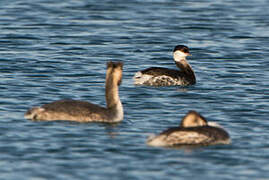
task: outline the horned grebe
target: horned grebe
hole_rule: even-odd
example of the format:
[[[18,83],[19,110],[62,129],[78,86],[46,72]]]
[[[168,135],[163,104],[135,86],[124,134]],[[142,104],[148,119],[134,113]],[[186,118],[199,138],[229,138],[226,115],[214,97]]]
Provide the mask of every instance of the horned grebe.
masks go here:
[[[82,122],[103,122],[110,123],[119,122],[123,120],[123,114],[124,116],[123,107],[119,97],[118,88],[121,82],[122,78],[122,74],[123,62],[107,62],[106,83],[106,99],[107,107],[102,107],[88,102],[75,100],[61,100],[46,104],[40,107],[35,107],[27,111],[24,116],[26,119],[37,120],[51,121],[56,120],[62,120]]]
[[[195,73],[194,72],[189,64],[186,59],[187,56],[190,56],[189,49],[187,46],[181,45],[177,45],[174,49],[173,53],[173,57],[175,62],[177,66],[180,70],[177,70],[159,67],[151,67],[141,71],[137,72],[134,76],[134,84],[138,85],[159,86],[168,86],[179,85],[183,86],[192,85],[196,83]]]
[[[207,123],[206,119],[198,113],[194,111],[189,111],[183,118],[179,127],[173,127],[166,130],[158,135],[149,137],[146,143],[151,146],[165,146],[167,147],[185,145],[204,145],[225,144],[229,144],[230,142],[229,134],[223,129],[219,125],[214,127],[213,123]]]
[[[190,56],[189,49],[187,46],[181,45],[177,45],[174,49],[173,54],[174,60],[177,66],[180,70],[171,69],[159,67],[151,67],[141,71],[138,71],[134,76],[134,84],[138,85],[157,86],[173,86],[178,85],[183,86],[192,85],[196,83],[196,80],[194,72],[189,64],[186,59],[187,56]]]

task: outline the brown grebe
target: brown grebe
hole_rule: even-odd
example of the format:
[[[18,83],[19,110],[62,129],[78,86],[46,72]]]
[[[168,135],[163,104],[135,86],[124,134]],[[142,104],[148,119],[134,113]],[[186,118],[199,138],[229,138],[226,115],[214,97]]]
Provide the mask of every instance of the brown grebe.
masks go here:
[[[177,45],[174,49],[173,53],[173,57],[175,62],[177,66],[180,70],[177,70],[159,67],[151,67],[136,73],[133,78],[134,80],[134,84],[138,85],[159,86],[168,86],[179,85],[183,86],[192,85],[196,83],[195,73],[189,63],[187,62],[186,57],[190,55],[188,47],[183,45]]]
[[[146,143],[151,146],[166,146],[164,147],[191,145],[204,145],[225,144],[229,144],[230,142],[229,134],[223,129],[219,125],[214,127],[213,123],[208,123],[205,118],[198,113],[194,111],[189,111],[185,117],[184,116],[179,127],[173,127],[166,130],[158,135],[149,137]]]
[[[37,120],[51,121],[56,120],[62,120],[82,122],[101,122],[110,123],[119,122],[123,120],[124,113],[122,104],[119,97],[118,86],[121,84],[123,63],[119,62],[107,62],[106,83],[106,101],[107,107],[102,107],[98,105],[83,101],[73,100],[61,100],[46,104],[40,107],[34,107],[26,112],[24,116],[26,119]]]

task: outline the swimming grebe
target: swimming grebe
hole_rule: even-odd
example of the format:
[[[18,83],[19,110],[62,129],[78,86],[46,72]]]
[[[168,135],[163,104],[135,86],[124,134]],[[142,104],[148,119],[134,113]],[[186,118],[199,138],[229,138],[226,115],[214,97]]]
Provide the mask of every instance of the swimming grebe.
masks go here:
[[[186,59],[187,56],[190,56],[189,49],[187,46],[181,45],[177,45],[174,49],[173,53],[173,57],[175,62],[177,66],[180,70],[177,70],[159,67],[151,67],[141,71],[137,72],[134,76],[134,84],[138,85],[159,86],[168,86],[179,85],[183,86],[192,85],[196,83],[195,73],[194,72],[189,64]]]
[[[102,107],[88,102],[75,100],[61,100],[46,104],[40,107],[35,107],[27,111],[24,116],[26,119],[37,120],[51,121],[56,120],[62,120],[82,122],[101,122],[110,123],[119,122],[123,120],[124,113],[122,104],[120,100],[118,90],[118,86],[121,84],[123,63],[119,62],[107,62],[106,83],[106,101],[107,107]]]
[[[170,128],[156,136],[148,137],[147,144],[151,146],[164,146],[168,147],[170,146],[191,145],[204,145],[225,144],[229,144],[230,142],[229,134],[223,129],[219,126],[214,126],[213,123],[207,123],[206,119],[198,113],[194,111],[189,111],[185,117],[184,116],[179,127]]]

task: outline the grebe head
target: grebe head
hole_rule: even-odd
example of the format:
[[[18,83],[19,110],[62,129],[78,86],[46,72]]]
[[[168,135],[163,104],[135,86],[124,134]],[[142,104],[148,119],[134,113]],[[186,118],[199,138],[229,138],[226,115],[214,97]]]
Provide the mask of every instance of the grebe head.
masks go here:
[[[107,63],[107,78],[110,77],[114,77],[114,81],[116,81],[118,85],[120,85],[122,80],[122,75],[123,63],[121,62],[113,62],[111,61]]]
[[[187,56],[191,56],[190,51],[189,53],[189,48],[186,46],[182,45],[178,45],[174,48],[173,55],[174,59],[176,62],[180,62],[181,60],[185,60]]]
[[[202,126],[206,126],[207,124],[207,122],[205,118],[195,111],[189,111],[183,118],[180,125],[182,127],[191,127]]]

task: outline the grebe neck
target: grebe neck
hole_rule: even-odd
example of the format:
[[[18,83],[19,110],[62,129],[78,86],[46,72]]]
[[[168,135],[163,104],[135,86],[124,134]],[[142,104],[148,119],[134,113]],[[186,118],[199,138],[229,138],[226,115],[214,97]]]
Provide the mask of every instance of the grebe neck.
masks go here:
[[[187,69],[187,72],[189,68],[192,72],[192,69],[190,65],[187,61],[186,59],[187,55],[187,54],[180,51],[175,51],[173,55],[174,60],[178,68],[185,72]]]
[[[181,61],[176,61],[175,59],[176,66],[180,69],[185,72],[187,69],[191,69],[192,70],[191,66],[190,65],[187,61],[185,57],[184,59],[179,60]]]
[[[189,84],[194,84],[196,83],[196,79],[195,74],[191,66],[186,59],[186,55],[185,57],[179,56],[175,56],[175,53],[174,55],[174,60],[176,64],[176,65],[185,75],[185,79],[189,82],[191,83]]]
[[[107,107],[108,109],[113,108],[119,103],[121,103],[120,100],[118,91],[119,87],[118,89],[118,84],[114,79],[113,77],[107,77],[106,82],[106,99]]]
[[[112,121],[119,121],[123,119],[123,113],[124,115],[123,108],[123,107],[119,97],[119,81],[116,80],[115,73],[107,73],[106,84],[106,100],[107,108],[109,111],[109,112],[113,114],[114,118],[113,118],[114,120]]]

